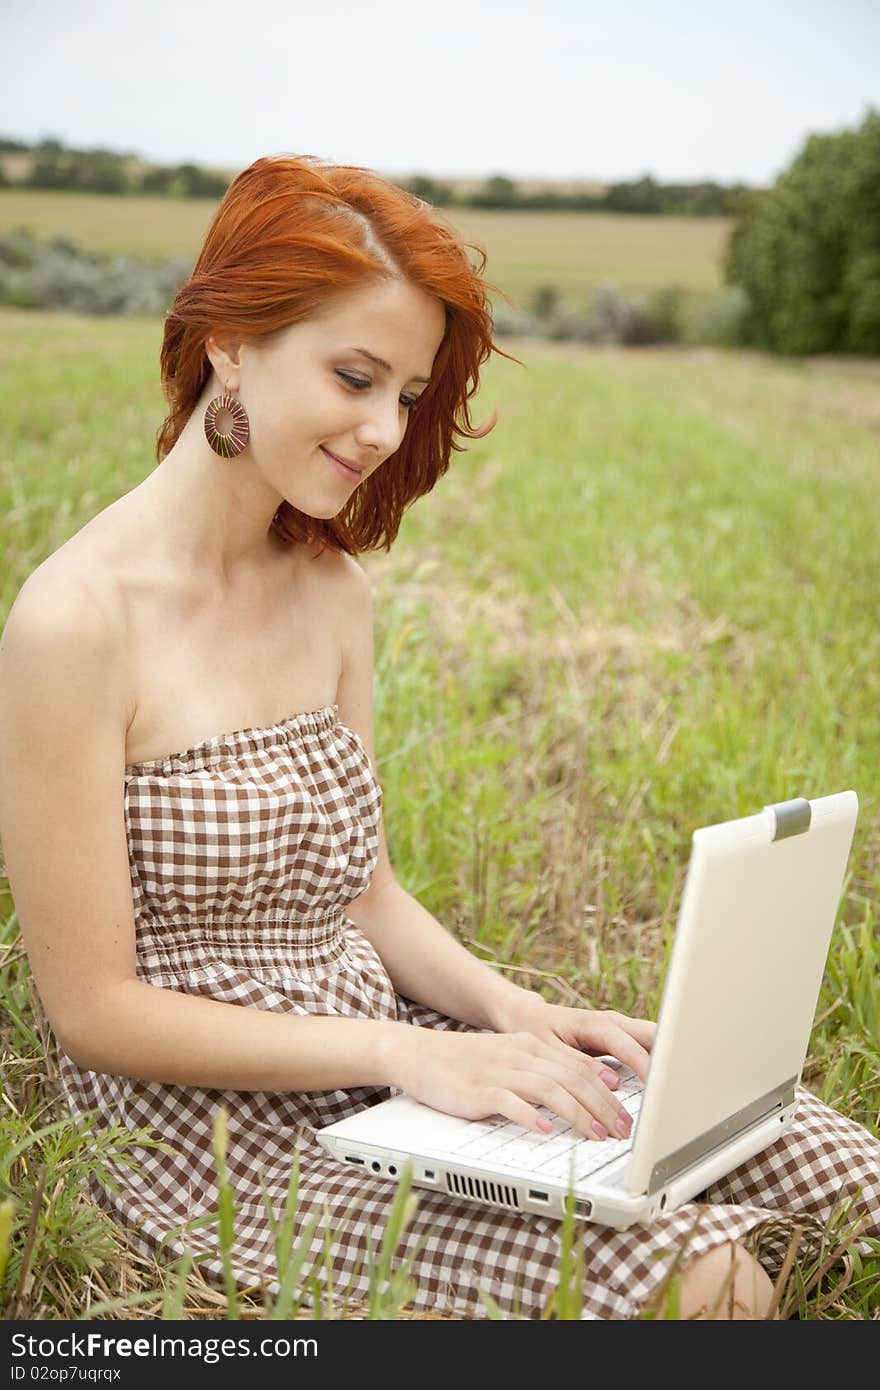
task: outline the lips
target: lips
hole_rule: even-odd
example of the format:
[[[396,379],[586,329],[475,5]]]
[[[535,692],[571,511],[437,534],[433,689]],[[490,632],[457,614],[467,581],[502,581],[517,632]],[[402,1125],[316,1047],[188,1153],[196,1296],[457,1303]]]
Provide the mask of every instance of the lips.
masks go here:
[[[354,472],[360,474],[365,470],[366,465],[360,465],[353,461],[341,456],[336,455],[323,446],[320,446],[326,454]]]

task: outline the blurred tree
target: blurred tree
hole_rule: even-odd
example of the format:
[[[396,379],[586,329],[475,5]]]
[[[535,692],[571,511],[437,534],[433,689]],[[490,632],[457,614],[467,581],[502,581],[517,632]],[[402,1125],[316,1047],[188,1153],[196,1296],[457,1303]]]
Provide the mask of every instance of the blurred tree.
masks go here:
[[[71,187],[71,177],[68,156],[62,152],[47,149],[36,154],[32,166],[29,182],[34,188],[53,189]]]
[[[609,211],[636,213],[658,213],[663,211],[663,190],[651,175],[646,174],[637,181],[612,185],[605,194],[604,205]]]
[[[880,113],[871,110],[863,123],[844,176],[846,202],[849,213],[849,238],[848,257],[843,279],[843,290],[848,312],[843,346],[846,350],[880,356]]]
[[[169,191],[177,192],[185,197],[207,197],[218,198],[224,195],[228,187],[229,182],[228,178],[205,170],[193,163],[185,163],[170,170]]]
[[[73,186],[83,191],[110,193],[124,193],[130,190],[131,182],[126,166],[125,157],[105,149],[97,148],[71,154],[71,165]]]
[[[472,206],[492,208],[507,208],[517,206],[518,192],[515,182],[505,175],[494,175],[486,180],[481,190],[475,193],[470,201]]]
[[[534,289],[531,298],[531,311],[540,319],[547,319],[555,313],[560,303],[560,293],[557,287],[550,285],[540,285]]]
[[[725,252],[724,267],[727,283],[743,287],[750,305],[743,321],[744,341],[790,355],[846,351],[880,354],[880,114],[871,111],[858,131],[810,136],[800,154],[769,190],[744,199]]]
[[[408,179],[402,186],[417,197],[434,206],[442,206],[448,204],[450,199],[450,190],[448,186],[430,176],[417,174]]]
[[[158,166],[145,170],[140,179],[139,190],[143,193],[159,193],[164,194],[168,192],[173,178],[173,170],[163,166]]]

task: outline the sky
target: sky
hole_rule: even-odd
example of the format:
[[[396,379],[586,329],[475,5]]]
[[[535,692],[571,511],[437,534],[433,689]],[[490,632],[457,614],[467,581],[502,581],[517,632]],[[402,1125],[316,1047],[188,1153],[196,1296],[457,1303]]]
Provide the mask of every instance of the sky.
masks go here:
[[[321,0],[191,0],[4,0],[0,7],[0,135],[31,141],[52,135],[76,147],[102,146],[165,164],[188,162],[235,171],[263,154],[310,154],[395,175],[532,177],[622,181],[650,174],[659,181],[770,184],[791,162],[810,134],[857,128],[870,108],[880,111],[880,0],[630,0],[616,5],[604,0]]]

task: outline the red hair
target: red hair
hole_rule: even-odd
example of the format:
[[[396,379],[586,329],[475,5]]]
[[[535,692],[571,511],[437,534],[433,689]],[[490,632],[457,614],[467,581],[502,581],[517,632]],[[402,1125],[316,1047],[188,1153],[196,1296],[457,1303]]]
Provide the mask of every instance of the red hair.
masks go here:
[[[287,541],[320,541],[351,554],[392,545],[406,507],[431,489],[448,468],[452,450],[463,451],[453,436],[482,438],[494,428],[498,412],[484,425],[472,428],[467,404],[479,386],[479,370],[493,351],[518,363],[493,343],[489,290],[510,298],[482,277],[487,255],[481,245],[463,241],[429,204],[365,168],[328,163],[315,156],[262,157],[236,176],[221,201],[191,275],[179,287],[166,318],[160,361],[163,387],[170,410],[157,435],[157,458],[167,456],[197,404],[211,372],[204,341],[213,332],[226,331],[252,343],[314,315],[335,299],[387,278],[404,279],[444,304],[447,326],[436,356],[431,380],[411,414],[400,449],[356,489],[344,510],[330,520],[310,518],[284,501],[273,519],[272,528]],[[475,268],[464,248],[475,250],[481,262]]]

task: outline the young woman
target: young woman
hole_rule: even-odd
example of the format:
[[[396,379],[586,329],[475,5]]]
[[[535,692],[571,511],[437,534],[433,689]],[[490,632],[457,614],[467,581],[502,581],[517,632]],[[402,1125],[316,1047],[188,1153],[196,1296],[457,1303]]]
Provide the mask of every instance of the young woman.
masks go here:
[[[486,283],[454,232],[424,203],[368,171],[302,158],[262,158],[235,178],[166,319],[160,366],[170,411],[158,434],[158,467],[42,563],[19,590],[0,648],[0,834],[29,961],[58,1044],[62,1080],[72,1110],[157,1131],[164,1149],[138,1148],[140,1171],[119,1167],[117,1193],[92,1178],[92,1192],[145,1253],[195,1251],[209,1276],[221,1274],[216,1225],[199,1221],[218,1201],[211,1124],[219,1104],[229,1110],[228,1167],[237,1205],[234,1263],[242,1287],[275,1289],[274,1241],[262,1191],[280,1213],[300,1139],[299,1230],[319,1210],[340,1233],[331,1251],[334,1286],[355,1296],[367,1289],[367,1240],[378,1246],[395,1190],[336,1163],[313,1141],[312,1130],[400,1089],[433,1106],[472,1118],[499,1113],[540,1132],[544,1105],[599,1144],[630,1129],[600,1054],[611,1054],[645,1076],[655,1026],[646,1020],[550,1004],[477,962],[395,879],[386,850],[373,754],[371,592],[355,554],[393,542],[405,507],[431,489],[472,427],[467,406],[494,345]],[[741,1243],[781,1212],[809,1228],[851,1187],[876,1228],[880,1199],[880,1144],[807,1093],[793,1131],[707,1195],[646,1228],[585,1228],[586,1318],[636,1318],[687,1235],[681,1316],[708,1312],[732,1267],[737,1316],[761,1316],[785,1242],[756,1260]],[[481,1288],[511,1317],[539,1317],[557,1281],[560,1223],[423,1193],[398,1253],[415,1250],[416,1306],[463,1317],[484,1315]],[[314,1252],[323,1262],[324,1220],[314,1234]]]

